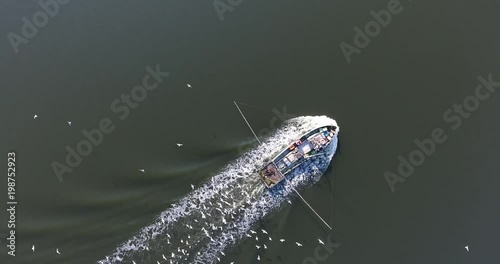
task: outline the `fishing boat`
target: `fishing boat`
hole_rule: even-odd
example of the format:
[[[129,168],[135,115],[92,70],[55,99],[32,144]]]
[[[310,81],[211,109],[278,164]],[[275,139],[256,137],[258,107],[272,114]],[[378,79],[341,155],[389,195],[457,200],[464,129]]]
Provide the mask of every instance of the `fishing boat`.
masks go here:
[[[317,128],[310,131],[305,134],[271,159],[262,169],[258,171],[260,177],[265,186],[270,189],[286,179],[287,175],[303,163],[314,156],[321,155],[334,138],[338,132],[338,127],[334,125],[330,125]]]

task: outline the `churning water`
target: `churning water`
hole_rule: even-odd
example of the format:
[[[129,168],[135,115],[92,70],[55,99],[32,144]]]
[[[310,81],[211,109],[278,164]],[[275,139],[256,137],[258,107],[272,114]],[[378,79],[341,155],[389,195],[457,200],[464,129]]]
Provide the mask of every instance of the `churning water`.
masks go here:
[[[153,223],[145,227],[136,235],[116,248],[111,254],[100,261],[100,263],[154,263],[158,261],[162,263],[212,263],[216,261],[223,255],[225,250],[234,245],[247,236],[251,229],[258,221],[281,208],[293,192],[289,185],[299,189],[317,182],[329,165],[337,147],[338,138],[334,138],[322,155],[314,156],[295,169],[291,174],[287,175],[290,181],[285,181],[272,191],[265,189],[256,171],[262,167],[270,157],[278,151],[283,149],[307,132],[318,127],[328,125],[337,125],[335,121],[325,116],[309,116],[293,118],[287,121],[260,145],[249,151],[228,165],[213,177],[159,215]]]

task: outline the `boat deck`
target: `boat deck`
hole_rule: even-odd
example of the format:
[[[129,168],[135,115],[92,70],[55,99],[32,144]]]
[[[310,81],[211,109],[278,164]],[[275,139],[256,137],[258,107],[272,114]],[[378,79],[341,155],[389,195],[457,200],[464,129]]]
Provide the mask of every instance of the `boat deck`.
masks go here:
[[[336,131],[336,126],[325,126],[312,130],[293,143],[286,149],[279,154],[269,163],[265,167],[259,171],[259,174],[266,187],[270,188],[285,179],[285,175],[290,172],[304,161],[312,156],[320,154],[323,149],[329,144],[335,135]]]

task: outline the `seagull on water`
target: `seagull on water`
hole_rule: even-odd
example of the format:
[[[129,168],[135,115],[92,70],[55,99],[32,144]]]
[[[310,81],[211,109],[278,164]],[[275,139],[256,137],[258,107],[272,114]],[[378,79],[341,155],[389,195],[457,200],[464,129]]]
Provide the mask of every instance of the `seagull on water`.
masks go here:
[[[56,249],[56,253],[60,255],[60,253],[57,247]]]
[[[32,246],[32,250],[34,253],[35,249],[35,246],[33,244]]]
[[[68,125],[71,126],[72,122],[71,121],[67,121]]]
[[[187,86],[188,88],[192,88],[192,87],[188,82]]]
[[[302,247],[303,245],[300,243],[296,242],[296,243],[298,247]]]
[[[182,147],[184,145],[181,143],[177,143],[178,148],[179,147]]]
[[[33,118],[36,119],[38,116],[35,114]]]
[[[285,239],[280,239],[280,242],[283,242],[281,243],[285,242]]]
[[[469,251],[469,246],[467,246],[469,245],[465,246],[465,248],[467,251],[468,253]]]
[[[145,169],[139,169],[139,171],[143,172],[144,173],[145,173]]]
[[[195,186],[192,184],[191,183],[191,187],[194,191]]]

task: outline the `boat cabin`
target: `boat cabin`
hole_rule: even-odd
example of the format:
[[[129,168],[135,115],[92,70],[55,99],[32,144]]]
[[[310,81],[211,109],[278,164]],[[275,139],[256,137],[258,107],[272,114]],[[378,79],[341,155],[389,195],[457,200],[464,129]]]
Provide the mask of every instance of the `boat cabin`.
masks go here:
[[[337,127],[333,126],[325,126],[310,131],[293,143],[286,149],[277,155],[263,168],[259,172],[261,179],[267,188],[271,188],[283,180],[284,180],[286,175],[309,158],[321,154],[323,150],[331,141],[335,135]]]

